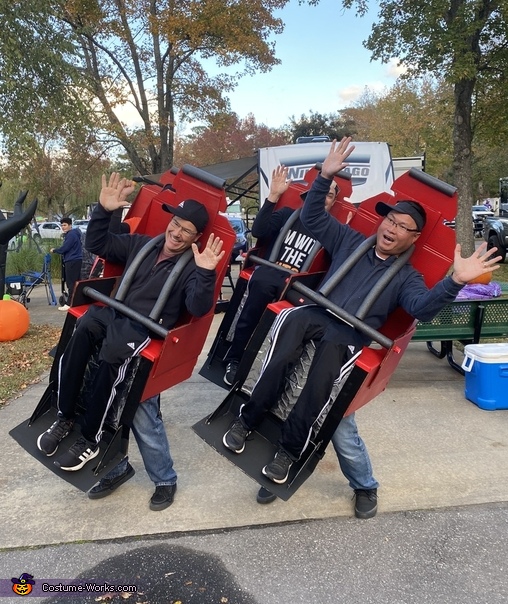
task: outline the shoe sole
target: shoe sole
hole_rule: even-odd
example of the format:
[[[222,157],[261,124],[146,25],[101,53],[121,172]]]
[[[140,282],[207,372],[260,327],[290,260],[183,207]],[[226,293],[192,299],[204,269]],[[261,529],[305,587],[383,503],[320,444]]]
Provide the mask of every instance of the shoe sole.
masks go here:
[[[256,498],[257,503],[262,504],[268,504],[276,500],[277,496],[269,491],[269,490],[263,487],[258,491]]]
[[[98,448],[93,452],[85,459],[81,461],[81,463],[75,466],[71,467],[64,467],[59,464],[58,460],[55,460],[54,464],[62,470],[67,471],[77,471],[81,469],[87,463],[99,455],[100,449]]]
[[[48,453],[41,448],[40,443],[42,437],[48,432],[46,431],[39,436],[37,440],[37,446],[38,450],[48,457],[52,456],[57,452],[59,445],[62,441],[70,432],[70,431],[66,432],[66,433],[59,442],[53,451],[54,452]]]
[[[152,501],[149,502],[149,506],[150,510],[155,511],[161,511],[168,508],[169,507],[174,503],[174,499],[176,494],[177,489],[176,487],[173,491],[173,498],[170,500],[165,501],[161,503],[152,503]]]
[[[155,511],[161,511],[168,508],[169,507],[173,504],[174,500],[170,500],[172,501],[162,503],[160,504],[154,504],[150,502],[149,506],[150,510]]]
[[[123,476],[115,483],[109,487],[97,492],[92,493],[92,491],[88,491],[88,498],[94,500],[103,498],[108,496],[111,494],[119,487],[135,475],[135,470],[131,466],[127,473]]]
[[[237,454],[241,454],[244,451],[245,447],[245,443],[244,443],[242,448],[237,450],[229,446],[226,441],[226,435],[224,435],[223,438],[223,443],[226,448],[231,451]]]
[[[262,474],[266,476],[268,478],[273,482],[277,484],[283,484],[287,481],[289,474],[289,468],[285,477],[281,479],[276,478],[270,475],[266,470],[266,465],[262,470]]]
[[[40,442],[45,433],[44,433],[40,435],[37,440],[37,447],[39,451],[48,457],[52,456],[57,452],[59,444],[57,444],[57,445],[53,451],[54,452],[48,453],[41,448]]]
[[[375,517],[377,513],[377,504],[376,507],[372,510],[368,512],[362,512],[358,511],[355,507],[355,517],[359,519],[369,519]]]

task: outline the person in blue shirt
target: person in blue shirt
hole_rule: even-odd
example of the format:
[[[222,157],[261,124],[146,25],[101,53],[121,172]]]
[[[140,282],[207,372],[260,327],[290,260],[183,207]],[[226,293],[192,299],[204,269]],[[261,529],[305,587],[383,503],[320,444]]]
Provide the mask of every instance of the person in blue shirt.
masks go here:
[[[72,229],[72,219],[68,217],[63,217],[60,221],[64,235],[64,240],[62,246],[49,250],[53,253],[62,254],[65,273],[65,282],[67,286],[68,296],[70,302],[76,281],[80,279],[83,254],[80,229]],[[63,304],[58,310],[65,311],[69,309],[69,304]]]

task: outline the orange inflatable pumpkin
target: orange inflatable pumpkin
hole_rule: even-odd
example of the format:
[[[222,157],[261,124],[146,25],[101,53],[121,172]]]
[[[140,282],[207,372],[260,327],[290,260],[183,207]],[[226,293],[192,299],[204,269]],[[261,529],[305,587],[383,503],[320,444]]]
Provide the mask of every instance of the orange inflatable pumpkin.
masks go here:
[[[492,272],[488,272],[488,273],[483,274],[470,281],[469,280],[469,284],[488,284],[491,282],[492,276]]]
[[[5,299],[0,300],[0,341],[12,341],[21,338],[28,330],[30,322],[29,314],[26,308],[20,303],[13,300]]]

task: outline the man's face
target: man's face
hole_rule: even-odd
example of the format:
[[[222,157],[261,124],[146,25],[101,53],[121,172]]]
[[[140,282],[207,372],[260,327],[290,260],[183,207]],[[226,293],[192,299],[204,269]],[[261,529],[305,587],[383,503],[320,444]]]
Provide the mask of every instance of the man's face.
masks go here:
[[[62,230],[65,234],[67,232],[71,229],[71,225],[65,222],[62,222],[61,225]]]
[[[405,251],[416,241],[420,234],[417,229],[414,219],[408,215],[392,211],[383,219],[379,226],[377,231],[376,250],[377,254],[382,258],[386,258],[392,255],[399,255]]]
[[[174,216],[167,226],[165,237],[164,251],[168,254],[180,254],[188,248],[200,237],[201,233],[198,233],[193,223],[178,217]]]
[[[326,196],[325,201],[325,211],[329,213],[331,209],[336,201],[339,190],[335,182],[333,180],[332,182],[330,188]]]

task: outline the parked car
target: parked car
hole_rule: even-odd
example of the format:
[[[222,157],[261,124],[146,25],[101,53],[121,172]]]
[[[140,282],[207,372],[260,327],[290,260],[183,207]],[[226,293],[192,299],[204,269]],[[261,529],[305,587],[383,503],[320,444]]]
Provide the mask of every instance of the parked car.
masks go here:
[[[508,217],[489,217],[485,218],[483,234],[484,241],[487,241],[487,248],[490,249],[496,246],[497,250],[497,254],[502,257],[502,262],[504,262],[506,258],[508,247]]]
[[[88,228],[89,220],[87,219],[77,219],[79,220],[74,220],[72,224],[73,228],[77,228],[83,233],[81,234],[86,234],[87,226]]]
[[[59,222],[51,221],[39,223],[38,222],[37,229],[33,224],[31,228],[33,239],[41,238],[44,239],[60,239],[63,234],[63,231]]]
[[[495,215],[492,209],[485,205],[473,205],[472,208],[472,216],[473,220],[482,219],[480,218],[491,217]]]
[[[236,234],[236,240],[232,250],[231,263],[237,262],[241,262],[242,259],[241,254],[245,253],[250,249],[252,242],[250,232],[242,218],[228,215],[227,217],[232,227]]]
[[[473,205],[472,208],[473,230],[475,237],[482,238],[484,235],[484,223],[487,218],[491,218],[495,215],[492,209],[485,205]]]

